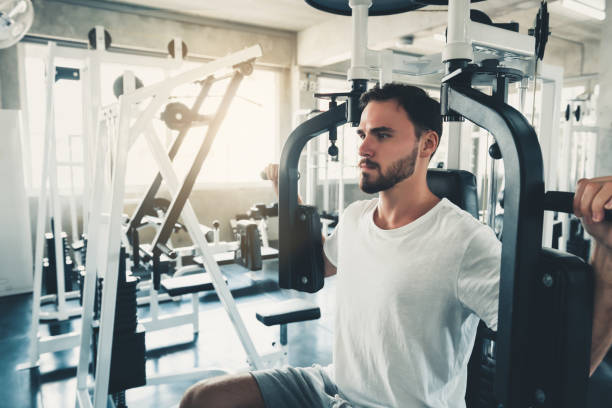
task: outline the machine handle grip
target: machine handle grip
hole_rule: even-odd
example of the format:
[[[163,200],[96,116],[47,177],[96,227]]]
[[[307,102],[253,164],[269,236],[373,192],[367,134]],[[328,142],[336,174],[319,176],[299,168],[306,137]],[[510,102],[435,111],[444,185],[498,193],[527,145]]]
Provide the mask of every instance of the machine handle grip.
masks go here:
[[[545,210],[561,212],[566,213],[573,213],[573,207],[574,193],[569,192],[549,191],[545,193],[544,200],[544,208]],[[604,221],[612,221],[612,210],[604,210]]]

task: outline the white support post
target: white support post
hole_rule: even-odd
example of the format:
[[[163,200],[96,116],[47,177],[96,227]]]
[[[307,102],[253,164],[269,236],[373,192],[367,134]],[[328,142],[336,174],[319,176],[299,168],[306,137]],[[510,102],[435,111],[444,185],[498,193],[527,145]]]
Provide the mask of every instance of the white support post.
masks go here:
[[[86,258],[86,275],[84,285],[82,322],[79,361],[77,369],[77,388],[80,400],[83,394],[88,395],[87,385],[88,369],[90,358],[90,347],[92,339],[92,330],[94,303],[98,268],[98,258],[101,252],[105,255],[105,249],[97,250],[103,244],[102,223],[102,215],[104,202],[103,197],[107,195],[104,180],[105,172],[104,172],[108,139],[104,134],[97,138],[95,162],[95,179],[94,186],[100,187],[93,190],[91,214],[89,218],[88,235],[88,248]],[[88,397],[86,401],[90,402]]]
[[[529,78],[525,77],[519,82],[517,82],[517,87],[519,95],[519,108],[518,106],[519,111],[524,115],[522,116],[526,116],[526,110],[525,106],[528,87],[529,82]]]
[[[199,298],[198,293],[193,293],[192,296],[192,300],[193,318],[192,322],[194,335],[198,333],[199,331]]]
[[[345,126],[340,127],[340,142],[339,155],[338,159],[340,166],[339,170],[338,191],[338,201],[337,208],[338,216],[341,216],[344,208],[345,195],[344,176],[344,169],[345,165],[344,161],[345,135]]]
[[[50,146],[49,119],[53,114],[53,98],[54,64],[53,52],[55,44],[49,41],[47,61],[48,65],[46,69],[47,75],[46,115],[47,119],[44,143],[40,190],[38,201],[37,222],[35,247],[34,270],[33,298],[32,309],[32,322],[30,340],[29,365],[33,367],[38,365],[39,353],[39,338],[38,333],[42,286],[42,263],[44,251],[44,235],[46,230],[47,220],[47,187],[50,153]]]
[[[115,150],[112,178],[112,198],[108,236],[108,260],[104,278],[102,296],[102,307],[100,319],[98,349],[96,364],[94,396],[94,408],[104,408],[108,399],[108,393],[110,374],[116,300],[116,292],[118,280],[119,261],[122,229],[121,222],[125,190],[125,178],[129,143],[130,123],[132,108],[132,102],[128,95],[134,91],[134,77],[129,71],[124,76],[124,93],[120,98],[120,110],[118,135]]]
[[[352,10],[352,34],[353,42],[351,52],[351,66],[349,69],[347,77],[348,80],[361,79],[369,79],[369,68],[367,64],[368,38],[368,10],[372,3],[372,0],[349,0],[349,4]]]
[[[77,241],[79,236],[78,229],[78,224],[76,210],[76,204],[75,200],[76,194],[75,184],[74,169],[75,164],[74,160],[73,143],[73,138],[79,136],[75,135],[68,135],[69,151],[69,166],[70,176],[70,194],[69,203],[71,226],[71,240],[73,243]]]
[[[448,17],[447,42],[442,54],[442,62],[446,62],[450,60],[465,60],[469,61],[473,60],[473,51],[469,36],[470,18],[470,0],[450,0],[448,7]]]
[[[330,209],[329,208],[329,191],[330,187],[329,178],[329,160],[327,152],[325,148],[324,148],[323,152],[319,151],[317,152],[318,154],[319,161],[323,161],[324,174],[323,187],[323,210],[329,213]],[[326,138],[321,139],[327,143],[328,139]]]
[[[540,127],[538,132],[544,163],[544,170],[545,186],[546,190],[558,190],[558,162],[561,151],[561,144],[559,139],[561,134],[560,129],[561,96],[563,84],[563,69],[545,64],[540,64],[540,75],[542,82],[541,93],[540,116]],[[547,210],[544,214],[542,241],[542,245],[548,247],[552,247],[552,237],[553,213]]]
[[[447,134],[448,142],[446,167],[449,169],[461,169],[461,133],[463,122],[446,122],[447,128],[448,129]]]
[[[58,320],[64,320],[68,318],[65,294],[64,255],[64,250],[62,236],[62,224],[61,205],[57,173],[56,147],[57,143],[56,139],[55,130],[54,110],[53,110],[51,117],[47,117],[47,132],[50,132],[49,170],[49,185],[51,193],[51,204],[53,216],[53,230],[57,283],[57,304]],[[55,69],[53,69],[53,74],[51,78],[51,86],[52,88],[55,74]]]
[[[91,191],[89,187],[93,184],[92,167],[94,160],[91,154],[90,148],[90,144],[93,140],[94,132],[94,122],[97,118],[97,115],[94,115],[91,107],[93,102],[92,100],[91,83],[92,79],[90,58],[81,74],[82,88],[83,110],[82,146],[82,153],[83,167],[82,178],[83,188],[81,204],[82,224],[82,233],[86,235],[87,231]]]

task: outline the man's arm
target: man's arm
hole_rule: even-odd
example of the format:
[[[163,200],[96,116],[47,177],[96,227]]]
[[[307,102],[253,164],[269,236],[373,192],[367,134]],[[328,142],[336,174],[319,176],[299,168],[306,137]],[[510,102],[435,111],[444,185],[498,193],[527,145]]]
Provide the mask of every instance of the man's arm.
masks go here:
[[[594,303],[590,371],[591,376],[607,353],[612,343],[612,223],[604,221],[604,209],[612,209],[612,177],[602,177],[591,179],[579,180],[574,201],[574,214],[582,218],[583,224],[586,230],[596,241],[591,261],[594,271]]]
[[[335,275],[337,272],[337,268],[330,262],[323,249],[324,268],[325,272],[324,277],[329,277]],[[322,239],[324,244],[325,238],[323,235]]]
[[[279,191],[278,184],[279,164],[268,164],[265,170],[266,176],[268,180],[272,181],[274,189],[278,198]],[[324,268],[324,276],[327,277],[335,275],[337,271],[336,267],[331,263],[323,250]],[[304,203],[301,198],[298,194],[297,200],[299,205]],[[325,236],[322,236],[322,242],[325,243]]]
[[[612,274],[612,251],[606,249],[596,244],[591,263],[595,271],[594,304],[591,352],[590,375],[592,375],[606,355],[612,343],[612,282],[610,278]]]

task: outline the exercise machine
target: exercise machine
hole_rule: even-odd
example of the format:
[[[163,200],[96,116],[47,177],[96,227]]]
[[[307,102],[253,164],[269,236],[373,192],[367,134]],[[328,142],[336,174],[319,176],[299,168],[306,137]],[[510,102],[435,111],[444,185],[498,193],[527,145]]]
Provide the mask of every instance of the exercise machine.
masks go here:
[[[208,282],[189,289],[189,293],[205,290],[215,290],[246,353],[248,367],[255,369],[264,368],[286,355],[275,352],[270,356],[259,354],[253,343],[190,203],[189,198],[195,180],[208,153],[225,114],[242,78],[251,73],[253,61],[261,55],[261,47],[254,46],[179,74],[160,83],[136,89],[133,74],[127,71],[123,76],[123,92],[118,103],[103,110],[108,119],[106,132],[114,137],[98,138],[95,180],[89,222],[80,355],[77,371],[77,401],[80,407],[104,408],[109,400],[109,381],[111,369],[113,334],[115,326],[117,289],[121,273],[121,246],[131,247],[126,233],[130,224],[124,225],[122,214],[125,191],[125,179],[128,151],[142,132],[160,170],[159,182],[164,181],[172,197],[168,211],[151,246],[154,262],[159,262],[162,254],[172,258],[174,252],[165,244],[179,216],[202,257],[207,273]],[[163,147],[151,123],[154,116],[164,104],[175,87],[201,79],[208,81],[229,80],[226,95],[208,124],[205,138],[185,179],[181,184],[171,164],[171,157]],[[217,368],[194,368],[188,370],[155,376],[147,375],[146,384],[152,385],[178,381],[195,380],[226,372]],[[276,310],[274,324],[282,324],[314,318],[313,307],[305,307],[302,302],[299,308]],[[99,327],[95,367],[95,381],[93,399],[89,397],[88,370],[94,325]],[[97,278],[104,278],[100,299],[100,318],[95,321],[93,312]],[[156,290],[162,286],[160,268],[154,268],[153,286]],[[165,287],[170,296],[180,295],[173,288]],[[112,153],[112,173],[110,167],[108,153]],[[113,146],[102,145],[109,141],[115,141]]]
[[[542,41],[498,28],[470,21],[469,0],[450,0],[448,12],[447,44],[441,56],[445,69],[441,84],[442,115],[447,122],[459,122],[466,119],[489,131],[495,139],[504,162],[505,178],[504,214],[505,222],[501,264],[498,330],[492,341],[490,334],[477,333],[477,344],[489,346],[476,350],[473,358],[483,358],[489,364],[494,361],[494,387],[484,387],[475,392],[488,395],[483,406],[476,397],[469,407],[489,406],[513,408],[533,407],[568,407],[584,406],[586,397],[590,352],[592,312],[592,270],[584,261],[568,254],[542,248],[542,235],[545,211],[572,212],[573,193],[546,191],[542,150],[535,131],[524,116],[505,102],[508,78],[502,69],[489,78],[496,81],[496,92],[489,96],[473,88],[478,82],[482,66],[477,54],[483,47],[513,58],[522,72],[535,72],[536,59],[543,53]],[[351,14],[353,21],[353,42],[351,64],[348,74],[351,91],[331,97],[329,110],[301,124],[290,135],[282,150],[279,179],[279,240],[279,282],[281,287],[314,293],[322,287],[324,274],[321,236],[316,227],[319,222],[315,208],[297,204],[297,165],[301,150],[310,139],[346,123],[358,124],[360,117],[358,101],[371,75],[367,61],[367,17],[417,9],[431,2],[352,0],[348,3],[322,0],[307,0],[319,8],[340,14]],[[485,375],[479,371],[468,378],[468,389]],[[340,96],[347,99],[344,104],[335,103]],[[605,219],[612,220],[612,214],[607,210]]]
[[[62,220],[61,205],[58,182],[58,167],[62,164],[57,161],[57,138],[55,126],[54,96],[56,82],[63,79],[80,80],[80,74],[78,69],[60,67],[56,65],[56,45],[51,41],[47,48],[46,73],[46,118],[40,193],[38,199],[38,207],[34,262],[34,276],[29,361],[17,368],[31,368],[37,366],[40,354],[73,348],[78,345],[79,332],[75,332],[52,336],[39,336],[39,320],[52,320],[63,321],[82,314],[80,306],[69,305],[68,301],[79,297],[79,290],[72,290],[73,271],[71,262],[67,262],[68,246],[62,230]],[[42,296],[43,274],[48,271],[46,279],[55,292]],[[55,311],[41,311],[41,304],[55,303]],[[47,268],[43,269],[45,246],[47,247]],[[47,212],[50,206],[51,217]],[[73,232],[77,231],[73,224]],[[46,228],[52,228],[49,233]]]

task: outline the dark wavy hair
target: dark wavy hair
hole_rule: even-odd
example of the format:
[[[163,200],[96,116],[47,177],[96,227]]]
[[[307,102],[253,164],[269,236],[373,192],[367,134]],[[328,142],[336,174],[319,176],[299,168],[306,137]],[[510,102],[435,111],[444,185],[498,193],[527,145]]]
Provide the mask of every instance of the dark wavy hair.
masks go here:
[[[440,103],[431,97],[421,88],[405,84],[395,83],[388,83],[381,87],[377,85],[363,94],[360,99],[360,106],[363,110],[370,101],[381,101],[396,100],[405,112],[414,125],[417,139],[419,139],[424,131],[430,130],[436,132],[438,136],[438,146],[442,136],[442,118],[440,112]]]

